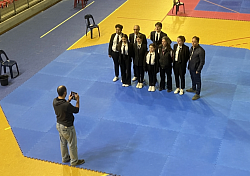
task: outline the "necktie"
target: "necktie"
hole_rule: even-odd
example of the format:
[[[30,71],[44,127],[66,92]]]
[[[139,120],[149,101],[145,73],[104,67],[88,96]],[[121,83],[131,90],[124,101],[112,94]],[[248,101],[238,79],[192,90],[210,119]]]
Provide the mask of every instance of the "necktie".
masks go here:
[[[157,32],[156,39],[156,44],[158,41],[158,34]]]
[[[123,57],[125,57],[125,46],[124,44],[123,51]]]
[[[180,54],[182,50],[182,47],[179,48],[178,60],[180,63]]]
[[[151,64],[151,58],[152,54],[150,54],[149,63],[150,66]]]
[[[135,34],[134,39],[134,43],[137,43],[137,39],[136,41],[137,36]]]
[[[119,44],[119,35],[117,35],[117,44]]]

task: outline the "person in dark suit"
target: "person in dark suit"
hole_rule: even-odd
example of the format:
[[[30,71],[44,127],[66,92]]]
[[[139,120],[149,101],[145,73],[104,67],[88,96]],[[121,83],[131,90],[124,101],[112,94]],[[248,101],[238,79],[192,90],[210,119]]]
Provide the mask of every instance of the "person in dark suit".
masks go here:
[[[150,35],[150,38],[153,43],[155,43],[156,47],[158,48],[158,46],[162,43],[162,39],[165,35],[166,36],[168,35],[160,30],[162,30],[162,24],[161,22],[157,22],[155,25],[155,31],[152,31]],[[170,44],[173,42],[169,39]]]
[[[133,44],[138,42],[137,41],[136,39],[139,34],[142,36],[142,43],[147,45],[147,40],[145,35],[139,32],[140,31],[140,27],[139,25],[135,25],[133,29],[134,31],[134,33],[129,34],[129,42]],[[138,70],[137,72],[135,65],[133,63],[133,68],[134,76],[132,80],[132,81],[136,81],[137,79],[137,74]],[[133,56],[133,60],[134,62],[134,58]]]
[[[112,34],[110,40],[108,49],[108,53],[109,57],[112,57],[113,59],[114,64],[115,76],[113,79],[114,83],[115,82],[119,79],[119,53],[117,48],[120,41],[121,41],[122,35],[123,33],[122,32],[123,26],[119,24],[118,23],[115,27],[116,31],[116,33]]]
[[[165,90],[165,74],[167,74],[167,92],[171,92],[172,90],[172,75],[172,49],[170,45],[170,41],[167,36],[164,36],[162,39],[162,43],[159,47],[158,51],[159,55],[159,61],[160,75],[161,79],[160,84],[159,91]]]
[[[199,37],[195,36],[192,39],[192,46],[190,50],[190,57],[189,61],[188,68],[190,72],[192,83],[192,88],[191,88],[185,91],[189,92],[193,92],[197,93],[193,96],[192,100],[196,100],[200,98],[201,84],[201,72],[203,67],[205,63],[205,51],[199,44]]]
[[[173,58],[173,68],[175,76],[176,88],[177,89],[173,92],[176,94],[182,95],[184,94],[185,84],[185,78],[187,63],[190,56],[189,49],[184,43],[186,40],[184,36],[178,36],[177,40],[177,44],[174,45]],[[180,85],[180,79],[181,81],[181,88]]]
[[[156,76],[159,71],[159,56],[157,51],[156,53],[156,45],[153,43],[152,42],[149,46],[149,50],[150,51],[146,52],[144,59],[144,71],[148,72],[149,80],[149,86],[148,91],[150,91],[154,92],[155,90],[155,85],[157,81],[157,80]]]
[[[119,61],[121,68],[122,84],[123,87],[127,87],[131,85],[131,63],[132,59],[131,58],[133,50],[133,48],[132,44],[130,44],[128,40],[128,36],[125,34],[123,34],[122,37],[122,39],[118,45],[119,57]]]
[[[137,75],[138,84],[137,84],[136,88],[142,88],[143,86],[144,73],[143,64],[144,58],[147,51],[147,45],[144,43],[143,42],[144,36],[140,34],[138,34],[136,40],[137,42],[133,44],[134,61],[135,70],[137,71],[136,75]]]

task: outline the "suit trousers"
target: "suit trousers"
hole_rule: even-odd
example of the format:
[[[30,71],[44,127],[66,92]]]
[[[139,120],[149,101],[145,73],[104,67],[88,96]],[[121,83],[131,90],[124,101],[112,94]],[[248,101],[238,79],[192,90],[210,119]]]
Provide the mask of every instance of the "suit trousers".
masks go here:
[[[175,62],[174,65],[173,69],[174,71],[175,76],[176,88],[180,88],[180,79],[181,81],[181,89],[185,89],[185,72],[181,66],[181,64],[177,62]]]
[[[190,70],[190,72],[192,83],[192,89],[195,90],[196,90],[196,94],[200,95],[201,87],[201,73],[196,74],[196,70]]]
[[[119,52],[116,52],[112,51],[111,55],[113,59],[114,64],[115,76],[118,77],[119,75],[119,64],[120,66],[119,61]]]
[[[138,83],[143,83],[144,75],[144,71],[143,66],[138,66],[134,65],[135,67],[136,72],[137,70],[137,75],[136,73],[137,77]]]
[[[137,66],[133,64],[133,67],[134,77],[138,77],[137,72],[138,74]]]
[[[147,64],[147,67],[149,79],[149,86],[155,86],[157,80],[156,76],[157,72],[156,73],[155,67],[156,66]]]
[[[131,85],[131,59],[127,56],[120,56],[122,57],[121,60],[121,64],[120,62],[121,67],[121,71],[122,81],[123,84],[127,84]]]
[[[166,78],[165,74],[167,74],[167,88],[168,90],[172,90],[172,75],[171,77],[172,73],[172,67],[170,66],[171,67],[160,68],[160,78],[161,76],[160,87],[163,89],[165,89],[165,78]]]

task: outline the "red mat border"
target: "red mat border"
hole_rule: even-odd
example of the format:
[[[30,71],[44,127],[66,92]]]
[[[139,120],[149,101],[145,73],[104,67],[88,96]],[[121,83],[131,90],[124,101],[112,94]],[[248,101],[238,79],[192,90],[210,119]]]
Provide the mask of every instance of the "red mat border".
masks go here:
[[[240,13],[222,12],[210,11],[206,11],[194,10],[200,1],[201,0],[192,0],[190,3],[190,0],[181,0],[185,5],[185,14],[183,8],[181,5],[179,11],[177,14],[177,16],[191,17],[206,18],[216,19],[233,20],[246,21],[250,21],[250,14]],[[168,13],[169,16],[176,16],[175,8],[172,14],[172,8]]]

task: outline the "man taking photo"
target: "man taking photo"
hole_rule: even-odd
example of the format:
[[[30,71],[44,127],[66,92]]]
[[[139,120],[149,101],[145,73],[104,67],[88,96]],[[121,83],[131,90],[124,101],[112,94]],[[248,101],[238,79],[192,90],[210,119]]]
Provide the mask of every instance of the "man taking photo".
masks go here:
[[[82,164],[86,162],[83,160],[78,160],[77,145],[77,139],[75,130],[74,125],[74,117],[73,113],[78,113],[79,111],[79,94],[69,95],[69,99],[67,101],[65,98],[67,94],[67,90],[65,86],[59,86],[57,89],[58,97],[56,97],[53,101],[53,105],[57,119],[57,122],[56,127],[59,133],[60,141],[61,154],[62,158],[62,162],[65,163],[70,162],[71,166],[81,165]],[[76,101],[76,106],[73,106],[70,102],[73,98],[73,96]],[[69,145],[69,151],[68,153],[68,149],[67,145]]]

